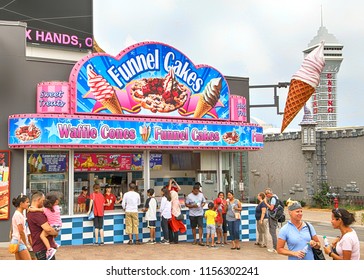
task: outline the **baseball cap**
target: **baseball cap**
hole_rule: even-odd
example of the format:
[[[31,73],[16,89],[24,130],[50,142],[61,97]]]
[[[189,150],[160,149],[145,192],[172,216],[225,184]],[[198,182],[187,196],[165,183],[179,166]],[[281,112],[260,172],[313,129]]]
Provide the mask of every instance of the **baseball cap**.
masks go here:
[[[88,190],[88,187],[84,186],[83,185],[82,190]]]

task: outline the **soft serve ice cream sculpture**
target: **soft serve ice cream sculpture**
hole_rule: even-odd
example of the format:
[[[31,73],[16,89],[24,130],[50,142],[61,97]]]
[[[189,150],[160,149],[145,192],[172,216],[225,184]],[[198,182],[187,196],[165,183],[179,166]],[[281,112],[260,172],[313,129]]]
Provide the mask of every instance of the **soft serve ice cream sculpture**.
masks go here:
[[[87,65],[87,69],[88,85],[96,100],[101,103],[104,107],[114,114],[122,114],[122,110],[114,88],[100,75],[96,73],[91,65]]]
[[[319,46],[310,52],[305,58],[302,64],[300,69],[293,75],[291,80],[287,99],[284,111],[284,117],[282,123],[281,131],[282,133],[290,123],[309,99],[314,92],[319,83],[320,75],[323,69],[325,64],[323,52],[324,46],[324,42],[322,41]]]

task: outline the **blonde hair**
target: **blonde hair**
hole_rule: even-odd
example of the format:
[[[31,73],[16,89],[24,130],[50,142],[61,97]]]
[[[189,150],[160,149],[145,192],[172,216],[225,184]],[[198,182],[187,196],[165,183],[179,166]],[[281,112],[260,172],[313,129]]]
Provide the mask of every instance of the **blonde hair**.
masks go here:
[[[290,197],[286,202],[286,204],[288,208],[289,211],[295,210],[303,207],[301,205],[300,202],[292,200],[291,199]]]

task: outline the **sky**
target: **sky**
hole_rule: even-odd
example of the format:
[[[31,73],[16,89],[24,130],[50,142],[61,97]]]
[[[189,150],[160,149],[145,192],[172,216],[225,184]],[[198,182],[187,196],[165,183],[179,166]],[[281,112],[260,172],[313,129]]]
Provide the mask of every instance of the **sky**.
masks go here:
[[[362,50],[364,45],[363,11],[364,2],[357,0],[344,1],[336,0],[222,0],[93,0],[93,20],[94,36],[101,49],[112,55],[116,55],[132,44],[147,41],[158,41],[172,46],[183,53],[196,64],[207,64],[219,70],[223,75],[249,78],[250,85],[274,85],[280,82],[289,82],[292,76],[299,68],[303,60],[303,51],[317,34],[322,22],[329,32],[334,35],[343,46],[343,60],[337,78],[337,126],[364,126],[364,91],[363,87],[364,75],[364,55]],[[251,109],[251,116],[280,129],[283,115],[278,115],[276,108]],[[273,89],[255,89],[250,91],[251,104],[265,104],[273,102]],[[302,109],[286,130],[298,130],[303,116]],[[278,91],[280,106],[279,110],[283,113],[288,90],[283,88]]]

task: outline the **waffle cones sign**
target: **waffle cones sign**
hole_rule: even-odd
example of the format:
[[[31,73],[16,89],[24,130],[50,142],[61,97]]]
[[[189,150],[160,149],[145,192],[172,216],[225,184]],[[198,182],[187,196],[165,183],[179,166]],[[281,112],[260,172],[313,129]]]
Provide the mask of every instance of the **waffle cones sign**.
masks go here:
[[[155,42],[144,42],[132,46],[123,51],[116,57],[103,53],[89,55],[74,67],[70,77],[72,100],[76,100],[74,113],[125,116],[142,116],[165,117],[230,120],[229,99],[229,91],[227,83],[222,74],[212,67],[205,65],[196,65],[183,54],[171,46]]]
[[[96,148],[143,148],[188,149],[216,149],[229,150],[246,149],[257,150],[263,148],[263,128],[257,125],[232,122],[216,121],[207,123],[203,121],[180,120],[173,122],[167,119],[155,119],[127,118],[121,123],[120,118],[108,117],[96,118],[92,116],[85,116],[76,115],[62,116],[48,115],[42,118],[31,115],[9,116],[9,127],[11,132],[9,136],[9,144],[10,148],[33,147],[46,147],[69,148],[73,147]],[[18,137],[15,133],[20,127],[30,127],[37,132],[37,137]],[[104,162],[101,156],[98,160],[93,158],[93,162]],[[88,161],[83,164],[87,167]]]

